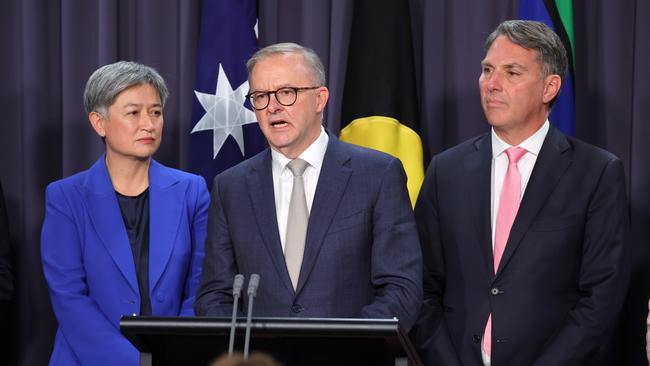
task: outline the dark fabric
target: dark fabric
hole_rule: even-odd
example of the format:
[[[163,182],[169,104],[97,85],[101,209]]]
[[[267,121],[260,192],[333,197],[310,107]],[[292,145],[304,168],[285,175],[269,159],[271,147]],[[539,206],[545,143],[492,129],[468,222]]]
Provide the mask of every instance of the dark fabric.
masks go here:
[[[258,273],[263,281],[255,300],[254,316],[293,317],[317,318],[322,317],[347,318],[398,318],[404,329],[409,330],[417,316],[421,299],[421,261],[414,219],[405,185],[406,177],[399,160],[382,153],[342,142],[330,135],[309,217],[303,260],[297,286],[294,292],[279,237],[274,199],[270,149],[217,176],[213,183],[203,271],[196,296],[195,311],[197,315],[228,316],[232,310],[232,279],[238,272],[250,278],[251,273]],[[242,306],[246,309],[247,299],[242,298]]]
[[[149,221],[149,188],[137,196],[125,196],[116,191],[121,213],[129,240],[135,266],[140,296],[140,315],[151,315],[152,313],[149,293]]]
[[[7,214],[5,206],[4,194],[2,189],[2,185],[0,183],[0,307],[0,318],[2,321],[0,325],[4,327],[8,308],[9,303],[13,298],[13,266],[12,249],[10,241],[10,237]]]
[[[15,292],[6,344],[10,351],[0,364],[46,365],[56,327],[40,265],[39,240],[44,208],[44,189],[46,184],[88,167],[104,148],[90,127],[84,113],[81,96],[89,74],[99,66],[122,58],[140,61],[158,68],[172,92],[165,109],[165,138],[156,158],[168,166],[186,168],[196,52],[200,20],[201,0],[0,0],[0,81],[0,109],[3,113],[0,137],[0,178],[3,184],[14,256]],[[650,129],[650,42],[645,41],[650,31],[650,2],[638,0],[574,0],[576,51],[576,137],[615,153],[624,164],[630,205],[631,241],[633,252],[632,277],[626,303],[617,330],[613,330],[612,365],[646,365],[644,345],[645,319],[650,288],[650,196],[646,193],[650,184],[649,145]],[[479,102],[478,81],[484,40],[500,21],[517,17],[518,0],[410,0],[420,106],[420,131],[427,155],[432,155],[488,129]],[[326,66],[331,97],[325,114],[328,130],[338,132],[354,0],[265,0],[258,3],[260,46],[281,41],[295,41],[316,49]]]
[[[418,102],[415,76],[412,39],[410,25],[411,14],[407,3],[390,0],[365,0],[355,2],[354,13],[349,50],[341,116],[341,129],[356,119],[371,116],[385,116],[394,118],[417,133],[419,132]],[[382,22],[378,20],[388,17],[392,18]]]
[[[13,257],[12,252],[7,214],[5,206],[4,194],[0,183],[0,329],[10,329],[9,325],[11,306],[14,295]],[[0,355],[4,355],[9,352],[8,341],[12,336],[5,331],[0,334]]]
[[[609,332],[623,303],[629,270],[624,174],[621,161],[609,153],[564,135],[551,126],[537,158],[496,274],[494,275],[490,217],[490,191],[492,146],[489,133],[467,141],[434,157],[428,169],[415,212],[423,252],[425,299],[421,316],[413,335],[427,364],[482,366],[481,341],[488,315],[492,314],[492,337],[491,360],[494,365],[612,365],[601,356],[602,339]]]

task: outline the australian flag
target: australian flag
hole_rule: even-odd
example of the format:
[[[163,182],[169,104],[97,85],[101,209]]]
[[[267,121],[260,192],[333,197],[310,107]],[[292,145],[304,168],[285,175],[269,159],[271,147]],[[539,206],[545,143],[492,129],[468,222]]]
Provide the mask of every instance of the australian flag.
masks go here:
[[[245,98],[249,90],[245,63],[256,50],[257,44],[256,28],[257,18],[256,0],[223,1],[219,0],[204,0],[202,8],[200,32],[192,113],[192,129],[190,133],[189,152],[189,168],[191,172],[202,175],[210,186],[215,175],[264,149],[266,142],[256,122],[255,116]]]

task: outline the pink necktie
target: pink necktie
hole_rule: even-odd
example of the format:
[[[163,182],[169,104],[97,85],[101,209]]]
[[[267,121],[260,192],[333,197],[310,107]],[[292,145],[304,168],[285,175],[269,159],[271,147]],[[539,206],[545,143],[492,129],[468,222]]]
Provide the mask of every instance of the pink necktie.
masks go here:
[[[508,167],[504,179],[500,196],[495,230],[494,249],[494,272],[496,273],[506,245],[510,231],[519,207],[521,195],[521,179],[517,164],[520,159],[527,151],[522,148],[517,147],[505,150],[509,160]],[[483,342],[483,349],[486,354],[491,356],[492,319],[490,314],[485,328]]]

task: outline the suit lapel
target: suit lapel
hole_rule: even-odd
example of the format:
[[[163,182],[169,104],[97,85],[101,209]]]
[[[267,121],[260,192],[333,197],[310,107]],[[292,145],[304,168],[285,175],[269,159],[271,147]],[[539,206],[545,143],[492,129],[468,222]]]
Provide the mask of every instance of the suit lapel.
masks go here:
[[[516,217],[510,232],[503,256],[498,269],[497,276],[501,273],[510,260],[537,214],[542,208],[571,163],[572,157],[570,145],[565,136],[560,133],[557,129],[551,126],[540,151],[527,186]]]
[[[149,174],[150,187],[149,194],[150,225],[149,260],[149,291],[153,291],[169,261],[176,239],[183,211],[185,195],[182,191],[183,186],[175,183],[179,182],[163,167],[152,159]]]
[[[273,185],[271,154],[270,149],[267,149],[252,166],[250,171],[246,178],[249,193],[254,215],[265,246],[275,267],[278,274],[286,288],[292,293],[294,290],[287,270],[279,234],[276,213]]]
[[[304,286],[314,265],[328,229],[339,205],[352,172],[348,165],[350,157],[346,150],[344,145],[333,136],[329,134],[329,141],[321,169],[309,219],[304,255],[297,288],[298,293]]]
[[[471,202],[469,207],[475,207],[475,210],[471,210],[474,216],[472,220],[477,233],[479,249],[483,256],[486,271],[490,276],[494,276],[493,263],[493,255],[491,233],[491,225],[490,198],[492,150],[491,145],[490,134],[486,134],[476,140],[474,143],[475,150],[465,156],[464,163],[464,167],[465,181]]]
[[[81,187],[90,218],[98,237],[112,258],[118,268],[135,293],[139,293],[134,261],[128,238],[115,193],[105,165],[105,155],[102,155],[98,161],[90,168],[86,179]]]

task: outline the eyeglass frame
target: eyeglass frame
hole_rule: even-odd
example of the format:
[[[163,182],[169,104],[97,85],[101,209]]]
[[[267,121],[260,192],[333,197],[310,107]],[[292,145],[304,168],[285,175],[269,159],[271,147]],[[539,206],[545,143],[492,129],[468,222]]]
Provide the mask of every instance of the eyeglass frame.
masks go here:
[[[256,91],[250,92],[244,96],[245,98],[250,101],[252,108],[257,111],[260,111],[265,109],[269,106],[271,98],[269,97],[273,94],[277,102],[281,105],[286,107],[294,105],[296,103],[299,91],[314,90],[319,88],[322,86],[299,87],[285,86],[272,91],[265,91],[267,92],[260,91]],[[288,89],[293,90],[295,94],[295,98],[293,102],[286,104],[282,103],[277,97],[276,93],[284,89]],[[256,108],[251,98],[254,94],[264,94],[267,98],[267,102],[265,106],[261,108]]]

